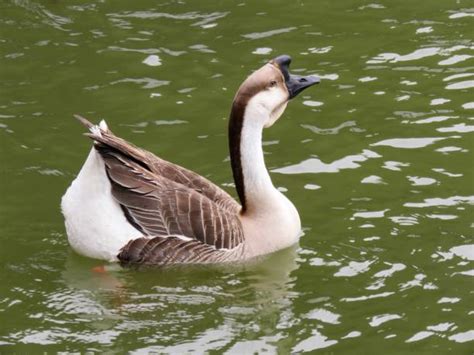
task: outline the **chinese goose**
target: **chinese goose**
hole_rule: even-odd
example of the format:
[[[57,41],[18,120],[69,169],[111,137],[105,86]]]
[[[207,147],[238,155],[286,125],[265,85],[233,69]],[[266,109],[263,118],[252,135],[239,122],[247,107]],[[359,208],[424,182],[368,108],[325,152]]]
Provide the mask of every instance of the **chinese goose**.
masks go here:
[[[70,245],[77,252],[88,257],[131,264],[163,265],[181,263],[214,263],[244,260],[288,247],[297,242],[301,228],[298,212],[292,203],[274,187],[265,165],[262,147],[262,130],[272,125],[282,115],[288,101],[306,88],[319,82],[318,77],[289,74],[290,56],[283,55],[274,59],[250,75],[240,87],[233,101],[229,123],[229,145],[232,170],[240,205],[226,192],[203,177],[187,169],[161,159],[149,152],[139,148],[114,135],[103,121],[97,126],[79,116],[75,116],[91,131],[87,134],[95,143],[79,174],[63,196],[61,205]]]

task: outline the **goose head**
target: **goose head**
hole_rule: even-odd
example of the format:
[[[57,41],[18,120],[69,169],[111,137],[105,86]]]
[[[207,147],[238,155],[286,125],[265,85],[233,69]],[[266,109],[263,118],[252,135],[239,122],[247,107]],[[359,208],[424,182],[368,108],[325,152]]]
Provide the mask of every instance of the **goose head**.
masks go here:
[[[287,55],[282,55],[273,59],[251,74],[241,85],[234,99],[234,109],[239,109],[247,111],[252,111],[251,117],[261,121],[260,124],[265,128],[272,126],[280,117],[286,108],[288,101],[296,96],[305,89],[320,82],[319,78],[311,75],[307,76],[294,75],[290,73],[289,68],[291,61],[291,57]]]

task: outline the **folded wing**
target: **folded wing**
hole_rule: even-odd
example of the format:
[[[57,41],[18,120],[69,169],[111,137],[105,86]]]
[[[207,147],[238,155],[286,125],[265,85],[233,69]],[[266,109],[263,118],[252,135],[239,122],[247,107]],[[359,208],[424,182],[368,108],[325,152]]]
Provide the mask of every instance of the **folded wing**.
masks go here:
[[[105,164],[106,172],[112,186],[112,194],[121,207],[130,223],[147,236],[160,236],[164,237],[174,235],[190,238],[217,249],[233,249],[243,242],[243,233],[241,224],[237,214],[224,208],[204,194],[148,170],[133,159],[114,148],[103,143],[97,134],[92,133],[91,137],[97,141],[95,147],[102,157]]]

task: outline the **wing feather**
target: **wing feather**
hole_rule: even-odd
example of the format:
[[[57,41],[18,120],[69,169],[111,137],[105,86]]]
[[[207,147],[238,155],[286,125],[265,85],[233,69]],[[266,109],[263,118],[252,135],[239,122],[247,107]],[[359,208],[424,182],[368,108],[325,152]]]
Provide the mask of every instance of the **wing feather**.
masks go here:
[[[141,231],[148,236],[180,235],[197,240],[218,249],[231,249],[243,242],[243,230],[237,215],[220,207],[210,199],[194,190],[155,174],[119,153],[108,148],[97,144],[96,149],[101,155],[104,161],[107,174],[112,185],[112,194],[125,212],[126,217]],[[169,247],[174,248],[178,244]]]
[[[145,265],[157,265],[161,266],[173,264],[186,263],[212,263],[229,261],[238,259],[238,257],[242,252],[243,248],[239,247],[232,250],[220,250],[194,239],[186,240],[174,235],[165,237],[161,236],[139,238],[131,241],[123,247],[118,256],[122,265],[132,265],[136,264]]]

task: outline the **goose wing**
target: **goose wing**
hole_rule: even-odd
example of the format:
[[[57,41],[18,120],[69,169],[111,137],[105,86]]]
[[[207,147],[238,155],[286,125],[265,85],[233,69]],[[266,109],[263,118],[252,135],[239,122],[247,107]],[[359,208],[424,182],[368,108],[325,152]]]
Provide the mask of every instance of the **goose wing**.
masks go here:
[[[185,186],[153,173],[107,146],[100,143],[95,146],[102,157],[105,164],[106,171],[112,186],[112,194],[120,205],[130,223],[147,236],[160,236],[164,237],[176,235],[187,241],[195,240],[214,249],[233,249],[243,242],[243,230],[238,216],[224,209],[207,197]]]
[[[94,125],[86,119],[78,115],[74,115],[78,120],[89,129],[95,129],[97,134],[89,134],[94,140],[116,151],[147,170],[153,173],[191,189],[206,197],[225,210],[235,214],[240,211],[240,206],[229,194],[207,179],[194,172],[180,166],[159,158],[152,153],[137,147],[121,138],[114,135],[108,128],[104,129]]]
[[[241,245],[244,239],[242,227],[237,214],[223,207],[207,196],[191,188],[150,171],[132,156],[124,154],[122,150],[118,150],[104,139],[103,129],[93,126],[89,135],[95,142],[95,148],[104,161],[106,172],[112,186],[112,195],[120,205],[128,221],[144,234],[148,240],[151,236],[163,238],[175,236],[161,246],[175,249],[182,244],[170,241],[177,238],[195,245],[196,241],[207,250],[232,250]]]

